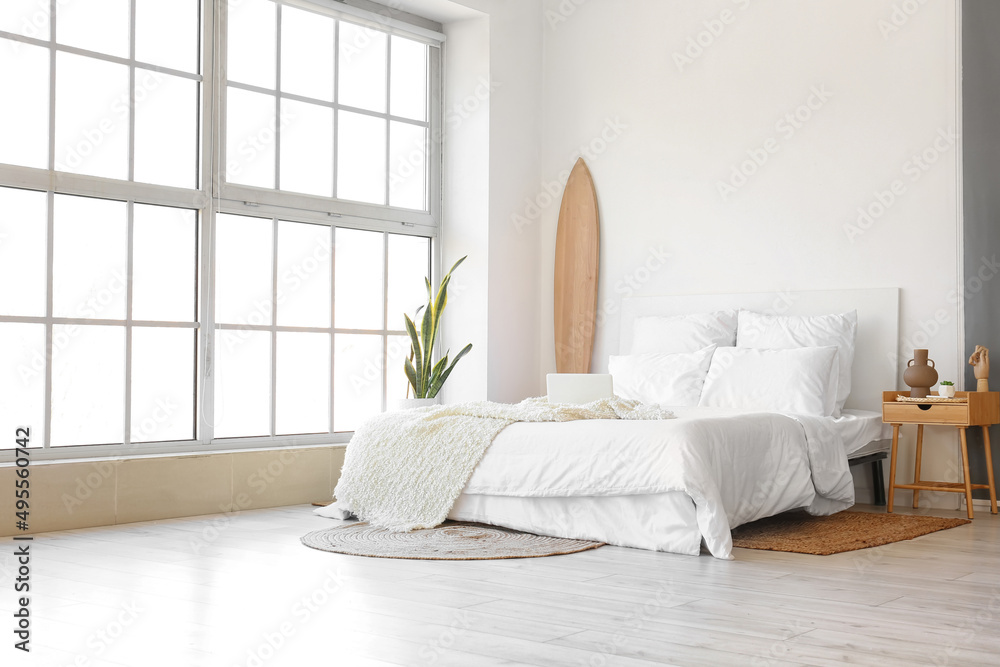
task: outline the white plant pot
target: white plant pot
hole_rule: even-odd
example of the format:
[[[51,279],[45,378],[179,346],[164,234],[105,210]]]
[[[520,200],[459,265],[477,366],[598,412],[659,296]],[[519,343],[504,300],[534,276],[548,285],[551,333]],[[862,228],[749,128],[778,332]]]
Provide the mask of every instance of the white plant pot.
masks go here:
[[[955,396],[955,385],[939,385],[938,390],[939,396],[944,397],[951,398]]]
[[[405,410],[407,409],[420,408],[437,405],[441,403],[439,396],[432,398],[424,398],[420,399],[414,398],[397,399],[389,402],[387,406],[390,411]]]

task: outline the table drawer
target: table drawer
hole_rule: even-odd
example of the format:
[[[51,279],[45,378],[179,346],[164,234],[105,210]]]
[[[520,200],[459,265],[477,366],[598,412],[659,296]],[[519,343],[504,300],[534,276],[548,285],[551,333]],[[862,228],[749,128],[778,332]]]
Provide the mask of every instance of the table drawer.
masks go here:
[[[883,422],[890,423],[930,423],[953,424],[969,424],[969,404],[909,404],[898,402],[896,403],[883,403]]]

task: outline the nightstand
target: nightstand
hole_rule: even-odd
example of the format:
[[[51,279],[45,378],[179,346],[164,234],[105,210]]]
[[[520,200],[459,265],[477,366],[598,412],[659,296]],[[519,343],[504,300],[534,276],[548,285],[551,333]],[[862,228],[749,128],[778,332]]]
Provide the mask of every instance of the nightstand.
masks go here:
[[[1000,392],[956,392],[956,398],[967,398],[967,403],[920,403],[900,402],[896,400],[897,395],[909,396],[909,391],[885,391],[883,395],[883,422],[891,424],[893,429],[890,462],[890,479],[887,512],[893,511],[895,489],[909,489],[913,491],[913,508],[917,508],[920,490],[956,492],[965,494],[968,517],[973,518],[972,489],[988,489],[990,493],[991,513],[998,514],[990,444],[989,425],[1000,423]],[[949,425],[957,428],[960,435],[964,483],[923,481],[920,476],[924,425]],[[896,484],[896,470],[899,429],[904,423],[917,425],[916,451],[913,484]],[[970,477],[966,431],[971,426],[978,426],[982,428],[986,453],[986,463],[989,484],[972,484]]]

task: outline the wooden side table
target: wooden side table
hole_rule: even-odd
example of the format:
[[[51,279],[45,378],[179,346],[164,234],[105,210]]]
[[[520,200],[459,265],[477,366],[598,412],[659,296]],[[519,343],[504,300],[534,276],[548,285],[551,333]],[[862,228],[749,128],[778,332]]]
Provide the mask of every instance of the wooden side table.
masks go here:
[[[883,422],[892,425],[892,441],[890,461],[890,479],[887,512],[893,512],[895,489],[909,489],[913,491],[913,509],[918,507],[919,490],[965,493],[968,517],[973,518],[972,489],[988,489],[990,493],[991,513],[998,513],[990,444],[989,426],[1000,422],[1000,392],[956,392],[956,398],[967,398],[966,403],[918,403],[900,402],[896,400],[897,395],[909,396],[909,391],[885,391],[883,395]],[[921,463],[924,425],[949,425],[957,428],[960,435],[964,482],[934,482],[921,479]],[[902,424],[916,424],[917,432],[914,480],[913,484],[896,484],[896,470],[899,430]],[[989,484],[971,484],[966,431],[971,426],[981,426],[983,433]]]

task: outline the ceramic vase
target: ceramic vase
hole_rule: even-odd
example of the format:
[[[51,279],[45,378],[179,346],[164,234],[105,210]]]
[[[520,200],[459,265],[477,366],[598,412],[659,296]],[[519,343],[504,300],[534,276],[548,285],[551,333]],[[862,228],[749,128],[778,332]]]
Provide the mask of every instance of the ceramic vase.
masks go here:
[[[938,374],[934,367],[934,362],[928,358],[928,349],[914,349],[913,357],[908,363],[903,378],[905,383],[911,388],[910,397],[925,398],[929,395],[930,389],[938,381]]]
[[[392,411],[426,407],[440,404],[440,397],[418,399],[414,398],[397,399],[393,401],[389,401],[387,407]]]

